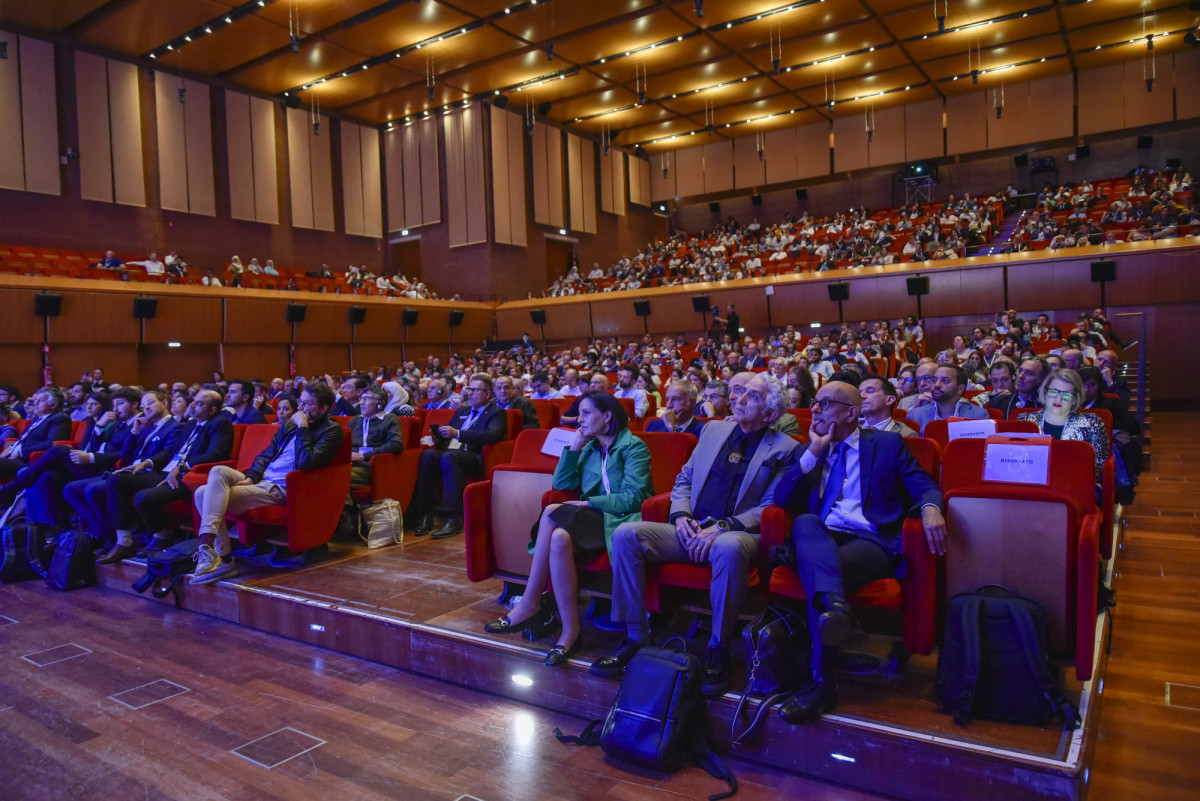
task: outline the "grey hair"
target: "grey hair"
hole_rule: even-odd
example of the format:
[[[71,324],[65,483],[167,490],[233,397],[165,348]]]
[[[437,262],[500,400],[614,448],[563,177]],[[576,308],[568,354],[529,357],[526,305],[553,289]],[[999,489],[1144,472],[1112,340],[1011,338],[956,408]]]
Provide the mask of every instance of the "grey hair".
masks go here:
[[[764,372],[754,375],[765,380],[768,388],[766,400],[766,406],[775,412],[772,420],[777,420],[785,414],[788,407],[789,399],[786,385],[770,373]]]

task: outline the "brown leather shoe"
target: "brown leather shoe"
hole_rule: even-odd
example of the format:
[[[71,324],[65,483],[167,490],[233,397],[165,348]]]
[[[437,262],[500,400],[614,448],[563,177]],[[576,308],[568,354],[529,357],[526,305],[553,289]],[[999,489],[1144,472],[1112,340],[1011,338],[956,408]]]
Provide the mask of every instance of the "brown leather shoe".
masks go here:
[[[116,545],[109,551],[101,556],[96,560],[97,564],[112,564],[120,562],[126,559],[135,557],[138,551],[138,546],[131,544],[129,545]]]

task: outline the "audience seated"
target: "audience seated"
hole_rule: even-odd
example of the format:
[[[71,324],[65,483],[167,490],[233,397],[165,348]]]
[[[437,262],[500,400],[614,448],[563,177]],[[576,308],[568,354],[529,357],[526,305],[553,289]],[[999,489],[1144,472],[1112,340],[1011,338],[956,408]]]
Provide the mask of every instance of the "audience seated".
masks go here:
[[[967,377],[962,368],[951,365],[940,365],[936,370],[932,388],[929,393],[930,401],[923,403],[919,401],[908,411],[908,420],[916,424],[921,434],[930,420],[955,418],[976,419],[986,419],[989,415],[984,409],[963,399],[963,394],[967,387]]]
[[[33,396],[33,416],[15,442],[5,445],[0,452],[0,480],[7,482],[12,480],[20,469],[28,465],[32,454],[49,450],[57,440],[69,439],[72,422],[67,413],[63,410],[66,405],[66,398],[62,391],[52,386],[38,390]]]
[[[351,488],[371,485],[371,458],[376,454],[401,453],[404,449],[403,433],[396,415],[384,410],[387,394],[381,386],[369,385],[359,394],[359,414],[352,418],[349,425],[352,440],[351,463]]]

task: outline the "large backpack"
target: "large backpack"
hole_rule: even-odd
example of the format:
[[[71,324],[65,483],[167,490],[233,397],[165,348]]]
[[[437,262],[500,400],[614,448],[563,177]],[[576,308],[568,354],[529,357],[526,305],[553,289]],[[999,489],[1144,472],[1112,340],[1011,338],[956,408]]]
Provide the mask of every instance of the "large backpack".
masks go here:
[[[45,575],[46,570],[42,563],[44,538],[50,527],[29,523],[25,516],[24,490],[0,517],[0,582],[13,583],[29,580]]]
[[[146,559],[146,573],[134,582],[132,586],[137,592],[142,593],[153,586],[152,595],[160,600],[173,591],[175,604],[178,608],[182,603],[176,585],[195,568],[195,555],[201,543],[201,539],[197,537],[185,540],[160,550],[152,551]]]
[[[627,667],[615,700],[605,720],[592,721],[578,737],[564,735],[557,727],[553,732],[561,742],[582,745],[599,745],[607,754],[640,767],[661,772],[674,772],[692,760],[712,776],[725,780],[730,788],[727,792],[709,796],[710,801],[728,798],[737,792],[737,779],[707,747],[705,732],[706,721],[701,689],[704,670],[698,659],[685,651],[645,645],[633,657]]]
[[[937,666],[935,692],[940,705],[960,725],[967,725],[973,717],[1023,723],[1042,724],[1060,714],[1066,727],[1073,729],[1079,725],[1078,715],[1051,669],[1046,654],[1046,611],[1037,601],[1021,597],[1000,585],[987,585],[972,593],[960,593],[952,598],[947,609],[945,634]]]
[[[58,536],[45,578],[46,583],[54,589],[66,591],[88,587],[96,585],[95,540],[81,532],[68,530],[63,532]]]

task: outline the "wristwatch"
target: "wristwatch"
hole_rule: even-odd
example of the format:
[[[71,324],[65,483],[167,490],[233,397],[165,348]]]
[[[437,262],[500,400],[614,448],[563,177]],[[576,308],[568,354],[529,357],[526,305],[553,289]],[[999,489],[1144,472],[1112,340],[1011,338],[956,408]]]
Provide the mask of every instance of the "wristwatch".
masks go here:
[[[730,521],[726,518],[715,520],[715,524],[720,531],[726,532],[730,530]]]

